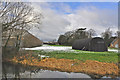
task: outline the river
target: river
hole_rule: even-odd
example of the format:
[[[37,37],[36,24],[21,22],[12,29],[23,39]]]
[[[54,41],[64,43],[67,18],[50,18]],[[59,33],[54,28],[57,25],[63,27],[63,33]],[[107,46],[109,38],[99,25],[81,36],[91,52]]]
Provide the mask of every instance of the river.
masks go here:
[[[94,75],[89,75],[82,73],[76,73],[70,72],[72,73],[64,72],[56,71],[48,70],[44,70],[40,68],[36,67],[33,67],[23,66],[19,64],[17,65],[9,63],[4,62],[2,66],[3,66],[2,69],[3,70],[2,73],[2,77],[5,78],[86,78],[93,79],[97,76]],[[98,76],[96,77],[100,79],[106,78],[110,78],[111,77],[102,76]]]

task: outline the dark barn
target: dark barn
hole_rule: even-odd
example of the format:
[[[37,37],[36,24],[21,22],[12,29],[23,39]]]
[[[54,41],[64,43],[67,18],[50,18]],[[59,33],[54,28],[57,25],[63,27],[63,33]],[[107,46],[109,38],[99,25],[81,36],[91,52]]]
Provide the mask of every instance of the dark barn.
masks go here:
[[[86,51],[90,51],[101,52],[108,51],[108,48],[105,42],[102,38],[98,37],[94,37],[96,38],[91,38],[83,39],[75,40],[73,44],[72,45],[72,49],[82,50]]]

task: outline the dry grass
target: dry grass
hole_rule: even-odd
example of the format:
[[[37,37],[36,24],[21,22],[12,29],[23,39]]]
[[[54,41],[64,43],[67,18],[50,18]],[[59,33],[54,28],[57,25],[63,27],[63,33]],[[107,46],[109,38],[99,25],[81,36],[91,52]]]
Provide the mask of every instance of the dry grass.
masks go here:
[[[50,58],[46,58],[41,60],[40,58],[36,58],[35,56],[32,56],[32,54],[27,54],[23,56],[18,56],[14,57],[11,61],[15,63],[19,63],[21,64],[30,66],[43,67],[50,69],[62,71],[71,72],[80,72],[90,74],[102,75],[103,76],[107,75],[113,77],[118,76],[118,73],[119,69],[117,65],[113,63],[109,63],[101,62],[93,60],[87,60],[84,62],[76,59],[72,60],[68,59],[62,59]]]

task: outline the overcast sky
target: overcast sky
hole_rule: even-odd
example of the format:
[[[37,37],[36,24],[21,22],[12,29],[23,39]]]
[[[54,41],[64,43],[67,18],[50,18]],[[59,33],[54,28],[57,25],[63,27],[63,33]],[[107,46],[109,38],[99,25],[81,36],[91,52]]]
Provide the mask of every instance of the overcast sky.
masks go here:
[[[93,29],[97,32],[98,35],[100,35],[100,33],[106,31],[104,30],[110,27],[113,32],[117,31],[118,27],[117,26],[118,21],[117,18],[118,13],[117,10],[118,8],[117,3],[109,2],[105,3],[107,2],[85,2],[52,2],[46,3],[48,2],[35,2],[37,3],[32,3],[32,5],[35,9],[36,12],[41,12],[44,17],[42,20],[42,24],[38,26],[41,28],[39,29],[35,28],[30,31],[33,34],[40,39],[44,41],[51,41],[58,38],[59,36],[59,35],[63,34],[68,31],[74,30],[80,28],[86,27],[87,29],[87,30],[92,28]]]

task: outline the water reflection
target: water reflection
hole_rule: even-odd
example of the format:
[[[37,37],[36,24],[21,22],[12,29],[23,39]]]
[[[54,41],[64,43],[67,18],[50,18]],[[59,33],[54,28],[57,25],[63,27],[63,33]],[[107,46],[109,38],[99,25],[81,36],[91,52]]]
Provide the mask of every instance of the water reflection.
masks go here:
[[[79,73],[72,73],[62,72],[56,71],[44,70],[39,68],[33,67],[25,67],[19,64],[20,65],[14,65],[10,63],[3,63],[3,69],[2,67],[3,71],[2,70],[3,73],[2,74],[3,78],[89,78],[91,77],[85,74]]]
[[[94,75],[88,75],[81,73],[71,73],[63,72],[55,71],[45,70],[35,67],[26,67],[19,64],[18,65],[14,65],[10,63],[3,63],[2,68],[3,72],[2,70],[2,77],[6,79],[9,78],[93,78],[91,79],[97,78],[101,78],[104,76],[99,76],[97,75],[98,76]]]

